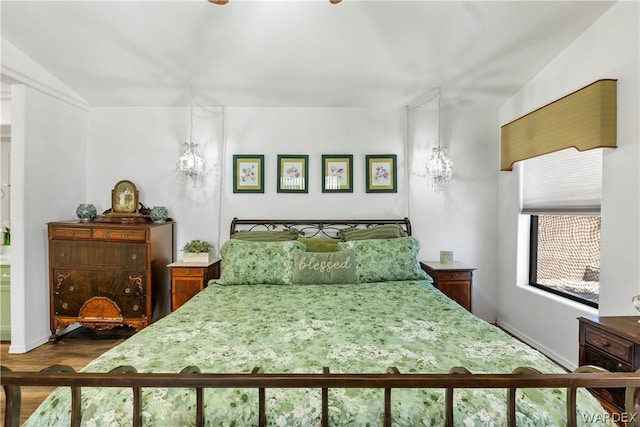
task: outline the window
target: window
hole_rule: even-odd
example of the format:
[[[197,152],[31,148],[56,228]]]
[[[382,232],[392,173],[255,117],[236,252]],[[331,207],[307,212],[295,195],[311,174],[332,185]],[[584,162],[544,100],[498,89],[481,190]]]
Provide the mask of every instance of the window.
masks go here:
[[[600,280],[600,223],[600,216],[554,215],[531,215],[530,285],[579,302],[594,307],[598,307]]]
[[[523,161],[522,213],[531,215],[529,284],[534,286],[593,307],[598,307],[600,283],[600,207],[601,203],[602,151],[597,149],[581,152],[574,149],[567,149]]]

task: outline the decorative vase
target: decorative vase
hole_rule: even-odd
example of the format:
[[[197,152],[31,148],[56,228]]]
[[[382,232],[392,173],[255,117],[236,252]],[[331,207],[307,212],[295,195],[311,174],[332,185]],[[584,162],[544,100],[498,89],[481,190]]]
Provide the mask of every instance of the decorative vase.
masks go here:
[[[80,204],[76,210],[76,214],[78,218],[79,218],[81,222],[88,222],[92,220],[97,216],[97,212],[95,206],[92,204]]]
[[[163,206],[157,206],[153,207],[150,213],[150,217],[152,221],[158,223],[162,223],[166,221],[168,217],[168,213],[167,209]]]

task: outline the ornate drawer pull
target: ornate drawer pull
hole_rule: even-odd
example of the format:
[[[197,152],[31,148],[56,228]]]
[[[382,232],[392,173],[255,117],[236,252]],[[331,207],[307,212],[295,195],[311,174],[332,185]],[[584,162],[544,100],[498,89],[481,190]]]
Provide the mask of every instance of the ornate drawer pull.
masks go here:
[[[457,273],[453,273],[452,276],[453,278],[457,278]]]
[[[189,271],[188,269],[184,271],[185,276],[186,275],[189,275],[190,273],[190,269]]]
[[[65,257],[65,252],[63,251],[59,253],[60,258],[61,257]]]
[[[135,253],[131,255],[131,259],[134,260],[138,259],[137,258],[137,253],[136,255]]]
[[[607,341],[604,341],[601,343],[602,347],[607,348],[611,346],[611,343]]]

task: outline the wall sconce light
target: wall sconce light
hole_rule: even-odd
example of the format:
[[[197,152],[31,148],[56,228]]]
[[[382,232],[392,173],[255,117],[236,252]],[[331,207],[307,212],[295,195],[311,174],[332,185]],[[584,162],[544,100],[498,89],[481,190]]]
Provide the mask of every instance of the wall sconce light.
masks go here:
[[[451,177],[453,172],[453,162],[448,157],[447,148],[441,146],[440,140],[441,132],[441,95],[438,89],[438,146],[432,148],[431,158],[426,165],[427,174],[431,180],[432,186],[436,192],[441,192],[444,188]]]
[[[191,92],[190,121],[190,127],[189,140],[184,143],[182,155],[178,158],[176,162],[179,172],[190,178],[196,178],[204,175],[206,170],[206,161],[200,154],[198,148],[198,144],[193,142],[193,92]]]

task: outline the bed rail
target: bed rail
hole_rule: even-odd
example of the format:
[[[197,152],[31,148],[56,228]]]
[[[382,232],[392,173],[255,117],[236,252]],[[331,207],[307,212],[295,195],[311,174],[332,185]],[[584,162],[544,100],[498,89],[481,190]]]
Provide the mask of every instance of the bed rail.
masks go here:
[[[507,420],[509,426],[515,426],[516,414],[517,390],[524,388],[565,388],[567,392],[567,426],[577,425],[576,398],[576,389],[587,387],[610,388],[626,388],[626,413],[622,414],[629,425],[640,426],[640,371],[633,373],[611,373],[592,366],[581,367],[572,373],[554,374],[545,374],[528,367],[519,368],[510,374],[473,374],[461,367],[453,368],[449,374],[402,374],[395,368],[388,368],[387,374],[332,374],[327,367],[317,374],[264,373],[260,368],[255,368],[248,374],[201,373],[198,367],[192,366],[186,367],[179,373],[137,373],[133,367],[125,366],[119,367],[108,373],[95,373],[75,372],[71,367],[56,365],[39,372],[14,372],[3,366],[0,381],[6,394],[5,413],[5,427],[19,426],[21,397],[20,387],[35,386],[61,386],[70,387],[72,391],[72,403],[71,426],[79,426],[81,421],[81,387],[124,387],[132,389],[134,426],[140,426],[142,419],[141,388],[192,388],[196,390],[196,426],[205,426],[204,403],[204,389],[249,388],[258,389],[259,426],[266,426],[266,406],[265,391],[269,388],[320,388],[322,397],[321,426],[328,426],[328,396],[330,388],[367,388],[384,389],[384,426],[391,426],[392,417],[391,406],[393,389],[420,388],[445,389],[446,425],[453,426],[453,411],[456,389],[483,388],[498,388],[507,389]],[[591,415],[606,417],[604,413]]]
[[[300,219],[286,220],[252,219],[240,219],[234,217],[230,226],[230,236],[236,232],[241,230],[250,231],[271,231],[286,230],[294,228],[300,231],[301,235],[305,237],[323,237],[338,238],[338,233],[341,229],[352,228],[366,228],[378,225],[395,224],[399,225],[408,235],[412,235],[411,224],[409,218],[395,219],[387,219],[329,220],[298,220]]]

